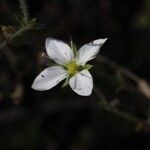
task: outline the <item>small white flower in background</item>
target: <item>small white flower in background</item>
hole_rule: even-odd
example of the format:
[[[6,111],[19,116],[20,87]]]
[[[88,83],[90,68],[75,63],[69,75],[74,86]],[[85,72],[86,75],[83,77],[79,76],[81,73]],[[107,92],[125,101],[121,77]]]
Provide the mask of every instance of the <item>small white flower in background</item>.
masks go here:
[[[47,38],[46,41],[46,48],[47,54],[57,65],[49,67],[48,67],[37,76],[34,81],[32,85],[32,88],[39,91],[49,90],[55,86],[61,81],[65,79],[67,80],[63,83],[63,87],[69,84],[73,91],[82,96],[87,96],[91,95],[93,87],[93,79],[91,75],[88,70],[92,67],[91,65],[87,64],[86,63],[96,57],[102,46],[107,39],[100,39],[96,40],[84,45],[77,51],[75,46],[71,40],[71,47],[65,43],[61,41],[49,38]]]

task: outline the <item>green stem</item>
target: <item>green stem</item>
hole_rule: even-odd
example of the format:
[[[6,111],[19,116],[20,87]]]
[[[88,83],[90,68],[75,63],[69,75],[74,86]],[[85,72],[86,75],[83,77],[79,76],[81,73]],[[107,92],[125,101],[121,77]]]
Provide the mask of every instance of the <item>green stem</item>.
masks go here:
[[[22,11],[24,17],[23,20],[25,24],[28,24],[29,22],[29,15],[28,6],[26,2],[26,0],[19,0],[20,7]]]

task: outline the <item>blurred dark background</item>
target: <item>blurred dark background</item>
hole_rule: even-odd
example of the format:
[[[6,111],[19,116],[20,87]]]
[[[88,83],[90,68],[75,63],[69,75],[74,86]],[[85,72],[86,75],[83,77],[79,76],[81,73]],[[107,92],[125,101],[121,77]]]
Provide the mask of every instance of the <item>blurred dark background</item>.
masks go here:
[[[150,126],[148,125],[142,130],[138,130],[136,125],[128,120],[118,116],[98,106],[99,99],[95,92],[89,97],[81,97],[72,92],[70,88],[61,89],[61,84],[49,91],[41,92],[35,91],[31,89],[31,85],[35,77],[39,74],[42,69],[46,67],[45,60],[41,57],[41,53],[45,52],[45,41],[46,37],[53,37],[69,43],[70,35],[78,47],[86,43],[99,38],[108,38],[108,40],[102,48],[100,54],[121,65],[135,73],[140,77],[150,83],[150,45],[150,0],[54,0],[28,0],[29,10],[31,18],[36,17],[38,26],[36,28],[23,34],[9,44],[7,48],[0,50],[0,150],[56,150],[118,150],[135,149],[150,150]],[[91,64],[96,64],[91,71],[94,78],[95,84],[101,91],[109,102],[117,102],[117,108],[121,111],[129,113],[140,120],[150,121],[150,100],[137,90],[135,83],[126,78],[107,66],[92,60]],[[16,31],[18,28],[18,21],[14,15],[20,15],[20,8],[17,0],[0,0],[0,25],[5,26],[11,25]],[[1,43],[5,40],[6,36],[2,30],[0,36]]]

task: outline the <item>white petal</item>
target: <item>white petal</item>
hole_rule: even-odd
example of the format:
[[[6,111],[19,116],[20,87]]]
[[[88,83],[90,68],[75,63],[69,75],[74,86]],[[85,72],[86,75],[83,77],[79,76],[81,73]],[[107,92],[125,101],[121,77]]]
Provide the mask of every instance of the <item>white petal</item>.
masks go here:
[[[93,87],[93,79],[91,75],[88,70],[84,70],[80,72],[75,75],[69,80],[69,84],[71,87],[73,91],[82,96],[87,96],[91,95]]]
[[[57,63],[60,64],[64,64],[72,60],[74,57],[73,51],[71,49],[67,44],[61,41],[55,39],[49,38],[47,38],[46,41],[46,43],[45,43],[48,56],[52,59]]]
[[[61,81],[67,77],[67,73],[62,67],[58,66],[52,66],[54,67],[49,67],[47,68],[38,75],[35,79],[32,85],[32,88],[36,90],[41,91],[48,90],[55,86]]]
[[[91,60],[96,57],[96,56],[100,50],[100,49],[107,39],[106,38],[104,39],[98,39],[82,46],[79,50],[78,56],[77,59],[78,64],[84,65],[84,63],[85,65],[87,61]]]

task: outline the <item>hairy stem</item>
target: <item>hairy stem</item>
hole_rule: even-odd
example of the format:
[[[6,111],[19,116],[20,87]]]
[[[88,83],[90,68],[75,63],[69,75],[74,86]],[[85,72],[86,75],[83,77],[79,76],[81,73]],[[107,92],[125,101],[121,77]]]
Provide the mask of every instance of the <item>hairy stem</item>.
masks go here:
[[[29,19],[29,14],[28,7],[25,1],[26,0],[19,0],[20,6],[21,9],[24,16],[25,26],[22,27],[17,31],[11,35],[11,37],[5,39],[0,45],[0,52],[3,53],[3,54],[6,58],[8,61],[8,62],[13,70],[17,70],[17,59],[13,53],[11,51],[8,46],[8,44],[13,42],[13,40],[14,40],[20,36],[28,30],[32,28],[32,26],[34,25],[30,24]]]
[[[19,0],[20,7],[23,15],[24,16],[23,20],[25,24],[28,24],[29,20],[29,15],[28,6],[26,2],[26,0]]]

